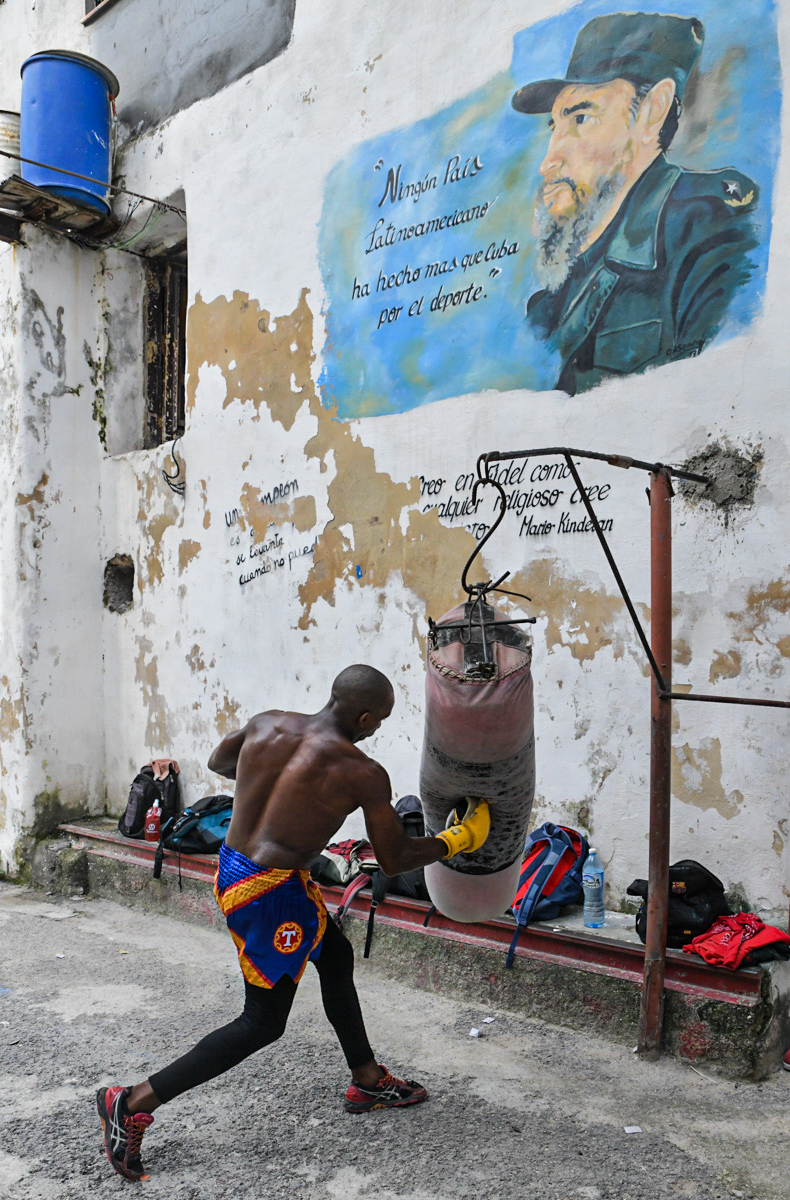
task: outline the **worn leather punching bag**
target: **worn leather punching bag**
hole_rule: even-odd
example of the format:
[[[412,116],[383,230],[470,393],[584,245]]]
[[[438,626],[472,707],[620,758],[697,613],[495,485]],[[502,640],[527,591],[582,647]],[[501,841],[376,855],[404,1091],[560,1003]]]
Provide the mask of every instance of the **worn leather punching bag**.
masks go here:
[[[432,902],[441,913],[457,921],[470,922],[503,916],[515,894],[534,795],[534,720],[530,637],[480,596],[452,609],[431,627],[427,656],[426,707],[420,786],[427,836],[442,831],[456,805],[463,814],[467,797],[489,801],[492,828],[484,845],[476,851],[425,867],[426,882]]]

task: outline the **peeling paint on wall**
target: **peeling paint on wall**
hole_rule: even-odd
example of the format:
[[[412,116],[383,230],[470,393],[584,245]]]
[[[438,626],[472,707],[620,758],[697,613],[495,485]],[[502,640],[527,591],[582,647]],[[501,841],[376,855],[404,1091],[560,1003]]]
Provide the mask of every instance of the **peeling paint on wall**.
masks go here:
[[[693,805],[704,810],[713,808],[726,820],[736,816],[744,799],[743,794],[736,789],[729,793],[725,792],[722,782],[722,760],[721,743],[718,738],[704,738],[698,747],[693,748],[688,744],[672,748],[672,794],[683,803]]]
[[[673,662],[680,665],[689,665],[692,658],[691,648],[688,642],[683,639],[678,639],[673,642],[672,652],[673,658]]]
[[[274,503],[263,503],[260,490],[247,482],[242,488],[240,498],[242,513],[239,520],[241,529],[252,528],[257,538],[263,539],[269,526],[273,524],[280,525],[291,522],[298,530],[305,532],[314,528],[316,523],[316,508],[314,496],[296,496],[293,500]]]
[[[203,521],[203,529],[209,529],[211,524],[211,514],[208,506],[207,489],[207,481],[204,479],[200,479],[200,495],[204,510]]]
[[[189,314],[189,364],[219,365],[226,383],[225,407],[234,399],[253,403],[257,417],[264,402],[286,431],[292,428],[299,408],[306,403],[318,429],[303,449],[307,458],[334,462],[336,472],[326,491],[332,518],[317,536],[312,567],[298,594],[303,607],[298,626],[305,631],[314,624],[313,609],[320,599],[333,606],[337,586],[384,588],[393,573],[399,573],[406,587],[426,605],[426,613],[437,617],[458,602],[461,570],[476,544],[474,537],[462,527],[446,528],[434,509],[424,513],[415,508],[421,496],[418,478],[400,483],[376,468],[374,450],[321,403],[312,382],[312,317],[304,291],[293,314],[275,319],[252,299],[237,292],[230,301],[221,297],[207,304],[199,297]],[[627,643],[622,621],[623,601],[566,573],[554,559],[540,559],[511,579],[513,589],[534,597],[533,612],[545,617],[547,648],[567,647],[576,661],[590,661],[603,647],[612,647],[616,660],[624,655]],[[273,505],[261,505],[259,491],[249,483],[242,488],[240,523],[249,524],[261,538],[270,524],[290,521],[306,531],[315,506],[299,508],[300,497]],[[191,366],[189,406],[194,406],[197,370]],[[408,519],[403,533],[402,514],[409,508]]]
[[[140,552],[145,568],[138,571],[137,580],[138,589],[142,592],[147,584],[155,585],[164,579],[164,564],[162,558],[162,540],[166,530],[182,521],[182,512],[177,506],[170,491],[162,488],[158,467],[152,466],[147,474],[137,477],[137,486],[140,493],[137,520],[144,537],[151,543],[150,549],[142,546]]]
[[[29,732],[29,720],[24,695],[13,698],[10,692],[10,682],[8,676],[3,676],[0,683],[7,694],[0,698],[0,748],[6,739],[11,740],[14,733],[22,731],[26,752],[30,752],[32,748],[32,743]],[[0,764],[3,756],[0,751]],[[4,768],[2,774],[6,773]]]
[[[188,664],[192,672],[196,674],[205,672],[206,666],[201,650],[197,643],[193,645],[189,654],[185,656]]]
[[[729,612],[728,616],[739,624],[740,628],[734,636],[740,641],[752,640],[761,645],[765,643],[776,646],[784,657],[790,657],[790,638],[783,636],[775,640],[769,636],[767,627],[774,616],[786,616],[790,610],[790,582],[782,579],[778,579],[761,588],[754,587],[749,590],[743,613]]]
[[[740,673],[742,664],[740,652],[734,650],[727,652],[717,652],[711,665],[709,676],[709,680],[712,684],[723,678],[727,679],[737,677]]]
[[[564,565],[555,559],[536,559],[525,569],[512,576],[507,586],[532,598],[531,613],[545,620],[546,647],[550,651],[561,647],[569,649],[573,658],[580,662],[591,661],[604,648],[611,647],[615,660],[621,659],[630,645],[629,628],[621,619],[625,607],[622,598],[593,588],[587,583],[565,572]]]
[[[165,700],[159,691],[158,668],[158,657],[152,654],[153,644],[147,637],[138,640],[138,653],[136,663],[136,680],[141,686],[143,701],[148,714],[145,734],[147,748],[152,753],[161,753],[171,748],[168,726],[168,713]]]
[[[273,318],[254,301],[237,291],[230,302],[221,297],[207,304],[199,296],[189,314],[190,407],[194,406],[198,364],[219,365],[226,383],[225,407],[235,399],[253,403],[257,417],[263,402],[286,431],[292,429],[298,410],[306,403],[319,428],[303,449],[308,459],[318,459],[324,468],[331,455],[337,471],[326,493],[332,519],[318,535],[311,570],[298,592],[304,610],[298,623],[303,630],[313,624],[312,609],[320,599],[333,606],[336,587],[384,587],[392,574],[399,571],[405,585],[438,616],[457,601],[461,570],[476,541],[462,528],[446,529],[435,512],[410,511],[405,534],[400,527],[403,510],[419,503],[419,481],[398,482],[376,468],[374,451],[321,404],[312,380],[313,342],[312,316],[304,290],[293,314]],[[275,505],[262,505],[257,490],[247,483],[242,490],[242,513],[261,537],[271,521],[292,523],[305,532],[316,519],[314,503],[306,496]],[[350,526],[351,537],[342,531]]]
[[[226,695],[222,705],[215,714],[214,721],[220,740],[240,726],[239,714],[241,710],[241,705]]]
[[[307,289],[303,289],[295,313],[274,319],[254,301],[241,292],[234,292],[232,300],[219,297],[207,305],[199,294],[190,309],[188,321],[188,357],[190,373],[187,391],[187,410],[194,408],[199,364],[210,363],[219,366],[225,379],[227,390],[223,409],[236,400],[254,405],[256,420],[262,404],[266,404],[273,418],[289,431],[304,400],[315,396],[310,367],[312,362],[312,314],[307,303]]]
[[[44,494],[46,486],[49,481],[49,477],[46,472],[42,472],[38,482],[30,494],[17,493],[16,504],[18,507],[26,505],[31,517],[35,517],[34,505],[40,505],[44,503],[45,496]]]
[[[182,573],[185,568],[199,553],[201,549],[200,543],[188,539],[181,542],[179,546],[179,573]]]

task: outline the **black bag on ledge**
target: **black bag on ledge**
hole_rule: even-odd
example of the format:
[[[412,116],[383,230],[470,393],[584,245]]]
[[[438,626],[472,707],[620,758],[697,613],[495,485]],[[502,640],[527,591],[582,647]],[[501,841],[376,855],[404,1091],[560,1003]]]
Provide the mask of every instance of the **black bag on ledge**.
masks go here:
[[[157,778],[154,770],[155,762],[144,765],[132,781],[126,808],[118,823],[119,832],[126,837],[140,840],[144,839],[144,828],[146,812],[156,803],[161,809],[161,826],[178,815],[179,807],[179,787],[178,768],[171,762],[162,778]]]
[[[179,889],[182,890],[181,865],[181,854],[217,854],[224,840],[232,815],[233,796],[221,794],[204,797],[162,825],[159,841],[154,860],[153,878],[160,879],[165,848],[178,854]]]
[[[694,860],[681,860],[669,867],[669,898],[667,920],[668,930],[667,947],[680,949],[695,937],[706,932],[719,915],[730,915],[730,909],[725,896],[723,883],[706,868]],[[640,897],[642,904],[636,916],[635,929],[643,944],[646,940],[648,880],[636,879],[627,889],[627,894]]]

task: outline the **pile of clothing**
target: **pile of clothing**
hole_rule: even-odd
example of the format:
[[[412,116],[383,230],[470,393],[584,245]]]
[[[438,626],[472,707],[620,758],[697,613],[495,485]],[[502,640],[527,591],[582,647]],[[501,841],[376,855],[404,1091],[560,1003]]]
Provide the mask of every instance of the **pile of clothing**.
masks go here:
[[[770,925],[765,925],[754,913],[740,913],[729,916],[719,916],[708,930],[683,946],[684,952],[698,954],[708,963],[734,969],[780,959],[790,960],[790,934]]]

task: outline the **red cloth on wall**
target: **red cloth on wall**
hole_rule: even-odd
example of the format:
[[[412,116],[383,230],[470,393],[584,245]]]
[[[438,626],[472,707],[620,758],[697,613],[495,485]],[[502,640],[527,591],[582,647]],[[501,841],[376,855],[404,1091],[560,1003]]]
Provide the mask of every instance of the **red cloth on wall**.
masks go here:
[[[740,913],[735,915],[719,917],[707,932],[694,938],[689,944],[683,946],[683,952],[698,953],[708,963],[738,969],[747,954],[758,947],[767,945],[778,941],[790,943],[790,935],[775,927],[766,925],[753,913]]]

